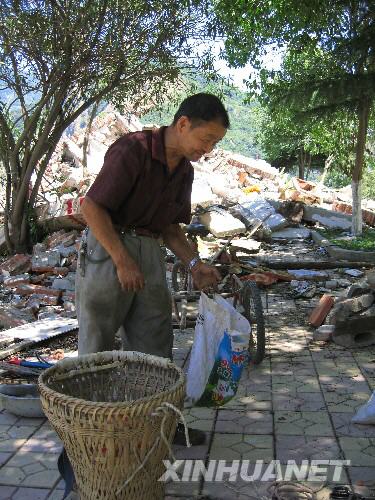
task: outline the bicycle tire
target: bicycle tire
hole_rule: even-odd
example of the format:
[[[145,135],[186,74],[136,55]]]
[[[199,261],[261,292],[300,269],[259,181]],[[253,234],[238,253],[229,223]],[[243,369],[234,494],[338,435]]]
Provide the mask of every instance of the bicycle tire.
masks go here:
[[[265,325],[263,309],[260,291],[256,283],[254,282],[248,281],[244,283],[240,293],[240,299],[244,312],[244,316],[247,318],[251,325],[251,333],[249,347],[250,361],[255,364],[260,364],[264,358],[265,354]]]
[[[172,288],[174,292],[188,291],[189,276],[188,275],[189,272],[185,266],[180,260],[174,263],[172,270],[171,276],[172,284]]]

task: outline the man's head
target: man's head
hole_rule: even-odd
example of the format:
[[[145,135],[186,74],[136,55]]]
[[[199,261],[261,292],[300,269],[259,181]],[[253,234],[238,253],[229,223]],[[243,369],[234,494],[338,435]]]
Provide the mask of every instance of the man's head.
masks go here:
[[[173,126],[177,137],[179,148],[184,157],[192,161],[196,161],[202,156],[210,152],[214,147],[224,136],[230,125],[228,114],[219,98],[211,94],[205,93],[198,93],[187,98],[182,102],[174,117]]]

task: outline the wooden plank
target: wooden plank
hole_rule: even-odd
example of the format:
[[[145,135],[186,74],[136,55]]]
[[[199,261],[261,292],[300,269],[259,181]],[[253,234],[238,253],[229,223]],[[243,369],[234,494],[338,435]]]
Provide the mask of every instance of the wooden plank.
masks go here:
[[[7,348],[0,351],[0,360],[4,359],[8,356],[15,353],[28,348],[37,343],[57,336],[78,329],[78,322],[76,319],[68,318],[58,318],[54,319],[46,319],[26,324],[1,332],[0,333],[0,340],[2,343],[7,342],[11,342],[15,339],[21,339],[21,341],[14,343]]]

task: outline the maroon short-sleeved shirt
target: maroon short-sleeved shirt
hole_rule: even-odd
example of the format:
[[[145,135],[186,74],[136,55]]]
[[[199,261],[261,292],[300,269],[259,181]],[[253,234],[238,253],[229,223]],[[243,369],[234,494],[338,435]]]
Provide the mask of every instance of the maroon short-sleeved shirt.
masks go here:
[[[165,126],[155,130],[130,133],[118,139],[108,150],[105,156],[103,167],[87,193],[88,197],[106,209],[109,213],[114,224],[127,228],[134,227],[146,229],[159,234],[168,224],[181,223],[189,224],[191,216],[191,193],[194,171],[190,162],[184,158],[170,175],[167,165],[164,142]]]

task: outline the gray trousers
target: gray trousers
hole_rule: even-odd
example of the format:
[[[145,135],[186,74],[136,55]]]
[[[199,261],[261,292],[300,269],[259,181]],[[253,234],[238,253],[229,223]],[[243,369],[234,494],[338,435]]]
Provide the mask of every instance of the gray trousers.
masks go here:
[[[172,357],[173,332],[171,317],[171,299],[166,280],[164,258],[157,240],[144,236],[135,236],[128,233],[119,235],[128,252],[138,265],[145,278],[145,288],[137,292],[125,292],[121,289],[114,264],[107,252],[89,230],[87,234],[87,249],[85,253],[80,252],[76,277],[76,306],[79,325],[79,355],[109,350],[113,350],[115,334],[121,327],[123,348],[164,357]]]

